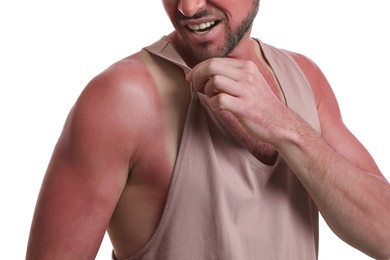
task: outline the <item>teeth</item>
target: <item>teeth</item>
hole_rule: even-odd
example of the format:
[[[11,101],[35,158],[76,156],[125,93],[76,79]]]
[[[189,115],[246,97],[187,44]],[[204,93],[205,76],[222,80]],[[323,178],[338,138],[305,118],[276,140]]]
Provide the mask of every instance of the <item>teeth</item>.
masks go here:
[[[203,30],[208,28],[215,24],[215,21],[211,21],[213,22],[209,22],[197,24],[189,24],[188,26],[191,30],[196,31]]]

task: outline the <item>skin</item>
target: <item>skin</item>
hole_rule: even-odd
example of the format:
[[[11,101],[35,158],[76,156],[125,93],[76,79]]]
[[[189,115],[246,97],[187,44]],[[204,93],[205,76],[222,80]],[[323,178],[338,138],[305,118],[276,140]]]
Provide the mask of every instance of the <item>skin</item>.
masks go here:
[[[189,88],[183,86],[191,84],[209,97],[209,104],[218,113],[227,114],[226,120],[234,118],[230,126],[247,147],[252,147],[260,161],[270,164],[276,152],[286,161],[306,188],[332,230],[345,241],[365,253],[377,259],[390,259],[390,187],[368,152],[343,123],[336,99],[325,77],[314,63],[302,55],[291,53],[312,85],[321,124],[321,136],[317,133],[294,113],[286,107],[273,73],[258,46],[250,37],[250,29],[243,34],[243,38],[233,50],[226,55],[226,39],[229,33],[237,31],[254,6],[253,0],[163,0],[164,7],[175,28],[170,37],[186,61],[193,69],[187,76],[176,66],[143,51],[117,62],[90,81],[71,110],[48,167],[37,203],[31,230],[26,259],[93,259],[96,255],[105,231],[108,230],[117,258],[122,259],[140,250],[151,237],[158,223],[166,200],[170,179],[176,158],[190,98]],[[193,25],[218,19],[218,24],[206,33],[200,34],[186,28]],[[190,19],[202,10],[208,15]],[[197,52],[188,52],[189,46]]]

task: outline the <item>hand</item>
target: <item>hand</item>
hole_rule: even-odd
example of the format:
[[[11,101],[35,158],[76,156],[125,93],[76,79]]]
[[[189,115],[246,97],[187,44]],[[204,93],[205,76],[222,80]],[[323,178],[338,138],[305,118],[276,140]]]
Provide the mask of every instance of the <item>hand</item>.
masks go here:
[[[274,93],[260,72],[257,66],[252,61],[246,61],[230,58],[212,58],[199,64],[187,75],[186,79],[191,83],[195,90],[202,92],[209,98],[209,105],[214,111],[225,110],[233,113],[250,135],[260,141],[272,143],[281,128],[283,128],[286,124],[284,115],[288,112],[287,108],[278,98]]]

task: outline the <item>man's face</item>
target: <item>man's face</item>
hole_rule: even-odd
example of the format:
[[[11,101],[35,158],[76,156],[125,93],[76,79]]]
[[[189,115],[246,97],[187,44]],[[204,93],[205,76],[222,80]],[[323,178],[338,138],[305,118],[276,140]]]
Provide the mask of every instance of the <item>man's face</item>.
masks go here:
[[[205,60],[212,57],[226,57],[237,45],[250,28],[257,13],[259,5],[259,0],[163,0],[164,6],[175,28],[187,54],[193,59],[198,62]]]

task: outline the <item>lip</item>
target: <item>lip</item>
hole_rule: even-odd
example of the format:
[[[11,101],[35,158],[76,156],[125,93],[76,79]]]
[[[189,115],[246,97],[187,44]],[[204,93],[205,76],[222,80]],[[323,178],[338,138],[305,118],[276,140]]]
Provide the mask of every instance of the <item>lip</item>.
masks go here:
[[[213,20],[215,21],[210,21],[199,23],[189,23],[186,25],[188,29],[192,31],[197,33],[205,31],[211,30],[214,25],[216,25],[217,21]]]
[[[221,26],[217,23],[210,27],[210,29],[203,31],[202,30],[198,31],[191,30],[189,26],[188,25],[184,26],[183,36],[186,37],[189,42],[192,42],[194,48],[198,45],[201,45],[206,42],[211,43],[217,41],[221,33]],[[190,26],[199,26],[199,23],[195,23],[197,24],[193,24]]]
[[[185,20],[180,23],[183,30],[183,32],[191,41],[198,42],[198,43],[208,41],[212,41],[214,36],[218,33],[218,29],[220,26],[221,20],[219,19],[209,17],[207,18],[197,19]]]

